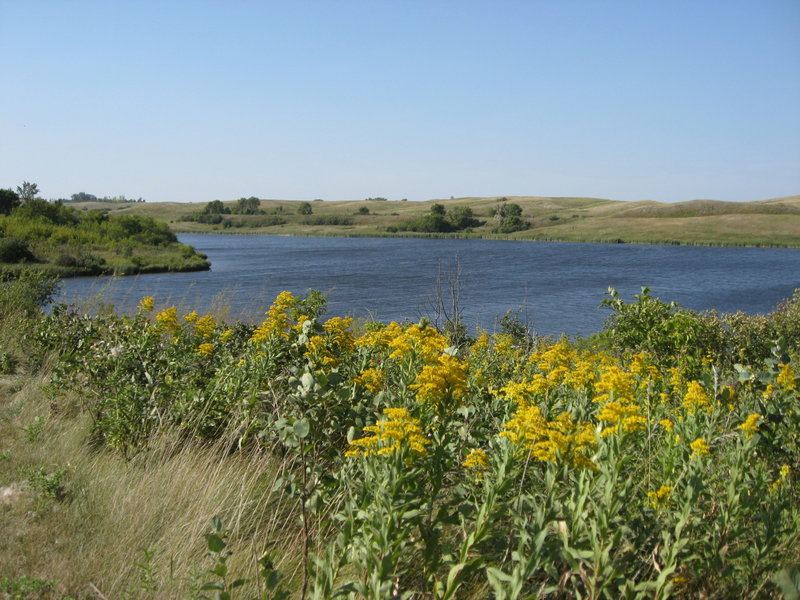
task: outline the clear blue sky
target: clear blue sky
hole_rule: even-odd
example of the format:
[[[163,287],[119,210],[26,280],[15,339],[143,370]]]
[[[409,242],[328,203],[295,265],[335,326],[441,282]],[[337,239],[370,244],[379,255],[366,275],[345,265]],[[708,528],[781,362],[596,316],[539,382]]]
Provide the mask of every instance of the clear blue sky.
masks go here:
[[[366,1],[74,1],[0,0],[0,188],[35,181],[46,198],[66,197],[76,192],[144,198],[150,201],[205,201],[252,196],[288,199],[361,199],[371,196],[424,200],[444,197],[510,195],[580,196],[673,202],[701,198],[740,201],[800,194],[800,0],[734,0]]]

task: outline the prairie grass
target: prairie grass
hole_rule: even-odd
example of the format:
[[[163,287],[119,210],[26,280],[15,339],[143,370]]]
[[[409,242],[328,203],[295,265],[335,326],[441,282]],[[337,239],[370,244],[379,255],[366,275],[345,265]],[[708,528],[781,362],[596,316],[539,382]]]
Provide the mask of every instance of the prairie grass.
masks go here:
[[[231,569],[257,583],[257,560],[266,550],[275,553],[280,570],[290,575],[297,570],[298,542],[296,501],[272,491],[277,476],[290,465],[262,453],[233,453],[225,440],[210,444],[191,444],[167,431],[160,433],[148,450],[129,461],[88,444],[88,418],[69,413],[55,416],[42,390],[43,377],[28,380],[19,391],[9,394],[14,382],[7,381],[1,398],[0,434],[4,459],[0,463],[0,485],[15,491],[4,502],[0,516],[0,573],[55,582],[52,597],[95,598],[89,583],[109,598],[186,598],[205,581],[203,571],[211,567],[202,541],[212,517],[218,514],[233,531]],[[49,474],[63,469],[64,499],[55,500],[25,481],[26,473],[34,466]],[[32,439],[27,432],[38,418],[47,423]]]

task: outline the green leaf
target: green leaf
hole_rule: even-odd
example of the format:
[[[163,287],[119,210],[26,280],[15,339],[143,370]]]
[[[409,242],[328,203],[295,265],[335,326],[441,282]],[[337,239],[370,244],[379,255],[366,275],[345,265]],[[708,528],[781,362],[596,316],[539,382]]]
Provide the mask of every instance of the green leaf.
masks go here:
[[[314,385],[314,378],[312,373],[308,372],[304,372],[300,379],[301,385],[305,390],[312,390]]]
[[[785,600],[800,600],[800,567],[795,565],[780,570],[771,576],[772,581],[780,588]]]
[[[200,588],[201,591],[210,590],[224,590],[225,588],[224,583],[220,582],[210,582],[203,584]]]
[[[307,419],[303,418],[295,422],[293,428],[295,434],[299,439],[303,439],[307,437],[310,431],[310,425]]]
[[[275,588],[280,581],[281,577],[280,571],[272,570],[264,577],[265,584],[267,588],[271,590]]]
[[[226,546],[226,544],[221,536],[220,536],[215,533],[205,535],[209,552],[218,553],[223,551]]]

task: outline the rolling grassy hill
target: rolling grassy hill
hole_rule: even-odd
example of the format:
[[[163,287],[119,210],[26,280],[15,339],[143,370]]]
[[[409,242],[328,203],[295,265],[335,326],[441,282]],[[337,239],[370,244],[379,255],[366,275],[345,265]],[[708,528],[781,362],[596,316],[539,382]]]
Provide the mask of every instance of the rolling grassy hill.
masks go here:
[[[652,201],[627,202],[594,198],[510,196],[506,197],[472,197],[441,199],[419,202],[377,200],[309,202],[311,214],[298,214],[302,201],[260,199],[260,215],[223,215],[222,222],[215,224],[200,223],[184,219],[203,210],[207,203],[135,203],[112,205],[105,203],[76,203],[74,207],[105,209],[114,213],[147,215],[166,222],[174,232],[223,232],[280,235],[388,236],[393,235],[482,237],[533,240],[728,245],[800,247],[800,195],[750,202],[727,202],[712,200],[696,200],[671,204]],[[449,209],[459,206],[468,206],[482,225],[454,234],[432,234],[392,232],[404,223],[423,217],[436,202]],[[522,207],[522,217],[531,227],[511,234],[497,234],[493,211],[504,199]],[[232,209],[237,201],[226,201],[223,205]]]

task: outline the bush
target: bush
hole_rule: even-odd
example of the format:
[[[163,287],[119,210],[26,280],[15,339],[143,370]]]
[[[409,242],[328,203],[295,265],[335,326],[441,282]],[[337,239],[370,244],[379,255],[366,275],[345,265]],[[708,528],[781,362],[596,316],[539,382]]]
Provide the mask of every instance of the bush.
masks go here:
[[[315,225],[319,226],[324,225],[341,226],[352,225],[353,222],[351,218],[346,216],[330,215],[318,215],[311,217],[302,219],[302,223],[306,225]]]
[[[13,237],[8,238],[0,238],[0,263],[9,263],[32,262],[36,260],[30,249],[26,241]]]

